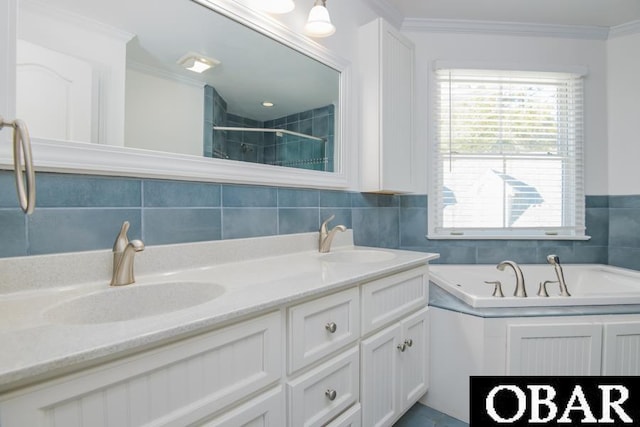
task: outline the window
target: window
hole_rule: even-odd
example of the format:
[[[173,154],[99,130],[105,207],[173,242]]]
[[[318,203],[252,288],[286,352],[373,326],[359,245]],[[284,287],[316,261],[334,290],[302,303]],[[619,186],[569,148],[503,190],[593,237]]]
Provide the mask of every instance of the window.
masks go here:
[[[429,202],[429,238],[557,238],[584,239],[584,196],[582,170],[583,144],[583,101],[582,74],[493,70],[439,69],[436,73],[437,87],[435,104],[436,138]]]

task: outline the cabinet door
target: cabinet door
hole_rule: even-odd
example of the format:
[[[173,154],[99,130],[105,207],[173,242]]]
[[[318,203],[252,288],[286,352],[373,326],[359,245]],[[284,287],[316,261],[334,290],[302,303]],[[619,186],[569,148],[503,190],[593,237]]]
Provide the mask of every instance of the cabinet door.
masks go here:
[[[604,375],[623,375],[636,376],[640,375],[640,322],[620,322],[618,323],[605,323],[604,328],[603,374]]]
[[[414,48],[413,43],[384,20],[379,18],[361,27],[358,32],[358,58],[362,72],[360,76],[362,117],[361,122],[362,144],[360,153],[361,157],[361,190],[369,192],[401,192],[412,191],[413,179],[413,138]]]
[[[507,375],[600,375],[601,360],[602,328],[600,324],[584,323],[568,324],[549,324],[509,325],[507,335]]]
[[[369,427],[388,426],[400,412],[399,380],[400,370],[398,357],[402,325],[398,323],[362,341],[361,346],[362,363],[361,380],[362,425]]]
[[[400,352],[401,380],[401,385],[400,389],[402,401],[400,410],[404,410],[414,403],[427,391],[429,378],[429,349],[428,336],[429,326],[428,322],[429,318],[428,308],[424,308],[401,322],[402,328],[402,340],[401,347],[404,343],[404,351]]]

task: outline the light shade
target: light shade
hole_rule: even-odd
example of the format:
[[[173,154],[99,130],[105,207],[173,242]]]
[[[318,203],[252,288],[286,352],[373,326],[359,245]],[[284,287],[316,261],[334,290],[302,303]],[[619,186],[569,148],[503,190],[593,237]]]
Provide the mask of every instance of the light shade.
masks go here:
[[[220,61],[194,53],[190,52],[179,59],[177,62],[179,64],[188,70],[198,73],[201,73],[220,64]]]
[[[313,37],[326,37],[331,35],[335,32],[336,28],[331,22],[329,14],[325,4],[326,4],[325,0],[316,0],[313,7],[309,13],[308,20],[304,28],[306,34]]]
[[[293,0],[253,0],[252,3],[254,7],[262,11],[269,13],[278,14],[282,14],[290,12],[295,8],[295,4]]]

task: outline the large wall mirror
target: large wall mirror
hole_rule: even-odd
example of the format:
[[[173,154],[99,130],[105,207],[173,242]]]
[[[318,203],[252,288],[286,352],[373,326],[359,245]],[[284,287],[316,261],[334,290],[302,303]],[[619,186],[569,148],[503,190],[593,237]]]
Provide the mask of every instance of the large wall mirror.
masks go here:
[[[16,69],[16,116],[26,121],[46,167],[131,175],[175,177],[185,179],[337,186],[345,183],[343,137],[347,64],[320,46],[233,0],[110,0],[17,0]],[[61,159],[66,149],[73,150],[71,159]],[[211,67],[203,71],[196,69],[202,65]],[[78,164],[84,157],[90,164]],[[87,159],[96,155],[103,160]]]

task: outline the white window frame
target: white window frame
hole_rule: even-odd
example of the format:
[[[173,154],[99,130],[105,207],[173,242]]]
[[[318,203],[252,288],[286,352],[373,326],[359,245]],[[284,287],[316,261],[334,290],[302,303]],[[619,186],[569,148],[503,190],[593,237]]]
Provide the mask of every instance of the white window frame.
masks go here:
[[[584,77],[588,70],[584,67],[556,67],[552,69],[536,66],[494,64],[462,63],[447,61],[435,61],[430,76],[430,87],[429,112],[431,119],[431,131],[430,167],[428,189],[428,233],[426,237],[433,240],[447,239],[458,240],[506,239],[521,240],[587,240],[591,237],[586,235],[585,220],[584,161],[584,137],[577,143],[579,152],[578,167],[574,175],[575,186],[573,219],[574,224],[570,227],[493,228],[442,228],[442,215],[436,212],[442,205],[439,199],[443,197],[440,173],[442,172],[439,140],[438,105],[439,88],[436,74],[438,70],[449,69],[505,70],[527,72],[571,73]],[[581,122],[582,132],[584,136],[584,121]],[[584,115],[584,105],[582,109]]]

